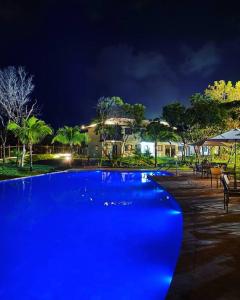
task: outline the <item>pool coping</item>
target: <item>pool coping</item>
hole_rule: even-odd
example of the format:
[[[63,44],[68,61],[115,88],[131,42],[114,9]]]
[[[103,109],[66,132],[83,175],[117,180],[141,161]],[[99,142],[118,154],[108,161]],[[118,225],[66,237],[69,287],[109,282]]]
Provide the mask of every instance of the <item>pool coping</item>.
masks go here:
[[[22,180],[24,179],[37,177],[47,175],[63,173],[68,172],[75,172],[94,171],[135,171],[149,171],[149,172],[153,171],[166,172],[170,174],[172,174],[174,174],[166,170],[152,169],[140,169],[122,168],[70,168],[72,169],[58,170],[60,171],[49,172],[45,173],[19,177],[4,179],[0,180],[0,183],[3,182],[9,181]],[[166,176],[168,176],[167,174]],[[169,175],[171,176],[173,175]]]
[[[0,180],[0,185],[1,183],[2,182],[6,182],[20,180],[31,178],[38,177],[46,175],[56,174],[61,173],[68,172],[68,170],[65,170],[61,171],[51,172],[39,174],[29,176],[25,176],[13,178]]]

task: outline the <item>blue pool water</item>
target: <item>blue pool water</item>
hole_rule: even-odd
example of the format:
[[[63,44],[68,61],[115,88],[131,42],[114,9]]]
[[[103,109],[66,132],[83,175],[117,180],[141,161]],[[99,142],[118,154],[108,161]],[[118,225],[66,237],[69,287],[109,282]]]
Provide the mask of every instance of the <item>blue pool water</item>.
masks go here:
[[[0,299],[7,300],[140,300],[153,300],[164,299],[168,290],[178,258],[182,235],[182,216],[179,206],[170,195],[154,182],[146,178],[151,172],[136,171],[132,172],[108,171],[84,171],[82,172],[65,172],[16,180],[0,182]],[[168,175],[161,171],[160,175]]]

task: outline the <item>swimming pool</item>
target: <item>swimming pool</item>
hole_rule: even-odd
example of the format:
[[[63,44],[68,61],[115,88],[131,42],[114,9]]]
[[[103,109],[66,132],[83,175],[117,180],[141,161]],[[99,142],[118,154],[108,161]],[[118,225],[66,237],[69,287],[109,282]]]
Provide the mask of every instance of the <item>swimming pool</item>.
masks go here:
[[[1,268],[0,277],[0,299],[9,300],[139,300],[151,300],[164,299],[168,290],[179,254],[182,236],[182,215],[178,205],[170,194],[147,177],[153,172],[137,171],[132,172],[116,171],[81,171],[77,172],[64,172],[22,179],[5,181],[0,182],[0,264]],[[165,171],[159,175],[169,175]]]

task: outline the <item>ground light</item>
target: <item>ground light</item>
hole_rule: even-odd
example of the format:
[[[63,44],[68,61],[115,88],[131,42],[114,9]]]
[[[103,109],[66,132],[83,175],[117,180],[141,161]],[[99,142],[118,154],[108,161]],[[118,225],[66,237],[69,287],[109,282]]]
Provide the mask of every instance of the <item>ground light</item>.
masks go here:
[[[70,162],[72,159],[72,154],[68,153],[66,154],[65,155],[64,159],[66,162]]]
[[[58,154],[54,154],[54,158],[57,159],[63,159],[67,162],[71,161],[72,159],[72,154],[70,153],[56,153]]]

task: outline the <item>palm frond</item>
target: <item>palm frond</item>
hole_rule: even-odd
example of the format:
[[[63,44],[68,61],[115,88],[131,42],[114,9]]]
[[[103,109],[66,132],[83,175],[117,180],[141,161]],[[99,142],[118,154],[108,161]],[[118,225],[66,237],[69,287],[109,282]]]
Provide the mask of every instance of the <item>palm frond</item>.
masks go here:
[[[80,128],[77,126],[73,127],[65,126],[64,127],[59,129],[57,132],[56,136],[53,138],[52,143],[57,142],[62,143],[60,144],[76,145],[80,145],[84,142],[87,143],[88,141],[86,133],[82,133],[80,132]]]
[[[53,131],[52,131],[51,127],[47,125],[44,121],[40,120],[33,116],[28,119],[24,119],[21,126],[13,122],[8,123],[8,130],[13,132],[16,137],[18,137],[23,144],[34,144],[39,142],[45,137],[48,135],[51,135]]]

